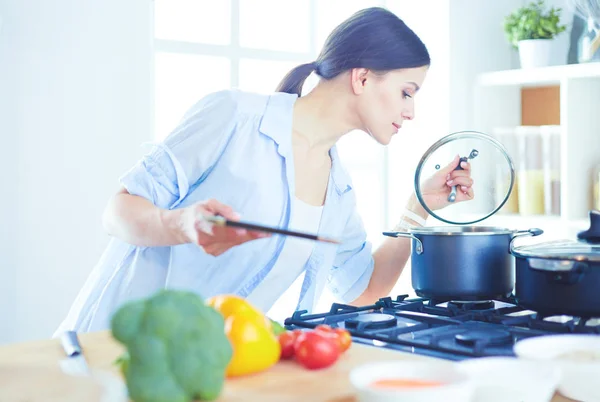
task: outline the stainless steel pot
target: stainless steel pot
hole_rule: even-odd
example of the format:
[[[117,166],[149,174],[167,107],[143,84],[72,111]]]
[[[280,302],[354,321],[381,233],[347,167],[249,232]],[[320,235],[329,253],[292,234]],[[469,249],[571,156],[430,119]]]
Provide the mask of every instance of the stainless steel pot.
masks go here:
[[[590,229],[578,234],[579,241],[569,240],[555,241],[518,247],[511,247],[511,253],[516,257],[516,277],[515,296],[519,305],[544,315],[567,315],[581,317],[600,317],[600,211],[590,211]]]
[[[417,228],[404,232],[384,232],[383,234],[390,237],[407,237],[412,239],[411,270],[412,286],[418,296],[440,300],[472,301],[502,299],[512,294],[515,281],[514,258],[510,253],[512,241],[519,236],[537,236],[544,232],[536,228],[521,231],[489,226],[438,226]]]
[[[527,235],[536,236],[543,233],[541,229],[515,230],[491,226],[472,226],[488,218],[501,209],[510,196],[515,180],[514,164],[503,144],[489,135],[473,131],[461,131],[443,137],[430,147],[422,157],[415,172],[415,193],[418,200],[431,217],[450,226],[414,227],[404,232],[385,232],[384,235],[394,237],[408,237],[412,239],[412,250],[411,265],[412,285],[417,295],[442,301],[470,301],[502,299],[510,295],[515,284],[514,257],[509,253],[514,238]],[[456,186],[448,191],[448,207],[437,208],[439,198],[433,199],[437,205],[428,205],[427,201],[432,199],[424,195],[422,190],[429,187],[431,177],[457,155],[471,163],[471,175],[475,197],[469,201],[458,202]]]

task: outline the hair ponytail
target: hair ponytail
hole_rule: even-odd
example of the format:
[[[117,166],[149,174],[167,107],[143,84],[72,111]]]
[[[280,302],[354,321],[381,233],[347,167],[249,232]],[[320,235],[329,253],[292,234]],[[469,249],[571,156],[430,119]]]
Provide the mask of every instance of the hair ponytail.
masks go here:
[[[316,72],[319,77],[326,80],[332,79],[340,74],[353,68],[365,68],[379,72],[386,72],[391,70],[429,66],[430,58],[427,48],[421,40],[398,16],[383,7],[372,7],[358,11],[336,27],[327,38],[321,51],[315,62],[299,65],[286,75],[277,88],[277,92],[284,92],[301,96],[302,88],[305,81],[312,72]]]
[[[310,63],[302,64],[296,67],[289,71],[279,84],[275,92],[283,92],[292,94],[296,94],[300,97],[302,92],[302,88],[304,83],[309,76],[313,72],[317,69],[316,63]]]

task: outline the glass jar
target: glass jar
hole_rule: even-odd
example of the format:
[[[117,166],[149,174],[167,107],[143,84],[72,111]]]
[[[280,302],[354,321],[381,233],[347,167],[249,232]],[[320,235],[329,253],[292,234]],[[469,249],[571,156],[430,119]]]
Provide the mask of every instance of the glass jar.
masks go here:
[[[517,126],[515,130],[518,141],[520,165],[518,170],[519,206],[519,212],[523,215],[543,215],[545,211],[543,152],[541,131],[539,126]]]
[[[593,193],[593,206],[592,208],[596,210],[600,210],[600,164],[597,164],[593,170],[593,181],[592,185]]]
[[[510,214],[517,214],[519,211],[518,178],[520,165],[519,156],[519,148],[514,127],[497,127],[492,130],[493,137],[500,142],[505,147],[507,152],[512,159],[515,169],[515,181],[510,195],[503,207],[500,209],[499,213]],[[511,179],[509,171],[499,164],[496,173],[496,179],[497,183],[495,196],[498,203],[501,202],[506,195],[506,189],[509,184]]]
[[[544,177],[544,202],[546,215],[560,215],[561,201],[561,135],[560,126],[554,125],[540,126],[542,138]]]

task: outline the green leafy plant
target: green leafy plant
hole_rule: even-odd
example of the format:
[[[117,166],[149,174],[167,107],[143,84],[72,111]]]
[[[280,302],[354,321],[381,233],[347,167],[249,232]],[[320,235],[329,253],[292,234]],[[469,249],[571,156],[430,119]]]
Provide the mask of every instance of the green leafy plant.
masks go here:
[[[566,25],[560,24],[560,18],[561,8],[552,7],[546,11],[544,0],[539,0],[536,2],[532,2],[524,6],[519,8],[509,15],[505,17],[504,24],[504,31],[508,40],[515,49],[521,40],[538,39],[552,39],[562,32],[566,30]]]

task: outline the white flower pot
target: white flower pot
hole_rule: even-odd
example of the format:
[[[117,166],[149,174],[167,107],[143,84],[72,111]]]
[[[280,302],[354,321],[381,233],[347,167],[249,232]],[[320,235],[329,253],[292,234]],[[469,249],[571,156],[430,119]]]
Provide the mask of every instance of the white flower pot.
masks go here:
[[[530,40],[523,40],[518,42],[518,46],[521,68],[532,68],[549,66],[551,63],[553,39],[532,39]]]

